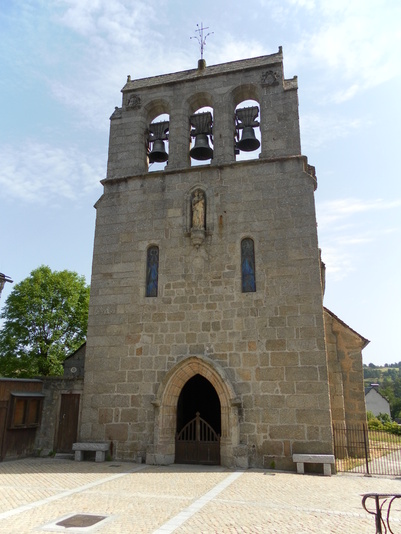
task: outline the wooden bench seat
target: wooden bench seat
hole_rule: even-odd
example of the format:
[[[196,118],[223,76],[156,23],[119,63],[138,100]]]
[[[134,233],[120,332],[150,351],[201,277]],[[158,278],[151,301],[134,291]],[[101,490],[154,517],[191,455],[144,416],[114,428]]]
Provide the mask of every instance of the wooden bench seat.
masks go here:
[[[335,463],[334,455],[324,454],[293,454],[292,458],[297,465],[297,473],[304,474],[304,464],[306,463],[323,464],[324,475],[331,476],[331,464]]]
[[[95,452],[95,462],[105,462],[105,454],[109,449],[109,442],[78,442],[73,444],[73,451],[75,451],[75,461],[83,461],[84,452],[88,451]]]

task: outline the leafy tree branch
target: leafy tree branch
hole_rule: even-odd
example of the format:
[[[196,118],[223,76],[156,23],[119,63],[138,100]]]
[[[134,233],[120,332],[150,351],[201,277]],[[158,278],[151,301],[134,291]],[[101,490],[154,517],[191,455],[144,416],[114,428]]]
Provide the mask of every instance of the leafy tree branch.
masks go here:
[[[26,377],[56,375],[62,374],[62,361],[85,341],[87,328],[90,287],[85,283],[85,278],[72,271],[52,271],[48,266],[40,266],[25,279],[15,286],[7,299],[1,316],[5,321],[0,333],[0,375],[8,377]]]

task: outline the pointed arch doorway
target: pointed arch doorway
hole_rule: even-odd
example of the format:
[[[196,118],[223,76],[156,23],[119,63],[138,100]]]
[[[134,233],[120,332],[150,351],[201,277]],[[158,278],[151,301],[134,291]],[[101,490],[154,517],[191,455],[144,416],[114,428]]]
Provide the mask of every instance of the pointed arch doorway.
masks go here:
[[[220,464],[229,467],[243,465],[243,461],[237,458],[237,452],[240,448],[239,439],[239,420],[238,409],[240,402],[236,395],[232,384],[221,366],[207,356],[188,356],[171,368],[162,380],[153,403],[155,410],[154,442],[147,450],[146,463],[152,464],[167,465],[175,462],[178,403],[181,392],[188,381],[196,375],[200,375],[209,381],[217,394],[220,404],[221,437],[220,442]],[[202,417],[202,409],[199,416]]]
[[[217,392],[211,383],[200,374],[196,374],[186,382],[179,396],[177,406],[177,422],[175,446],[175,463],[220,465],[221,406]]]

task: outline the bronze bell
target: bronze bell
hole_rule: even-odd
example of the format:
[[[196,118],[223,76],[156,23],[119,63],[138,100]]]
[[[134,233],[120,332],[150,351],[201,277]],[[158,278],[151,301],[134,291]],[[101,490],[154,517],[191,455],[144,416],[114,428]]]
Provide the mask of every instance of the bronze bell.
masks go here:
[[[164,162],[168,160],[168,154],[165,149],[164,141],[159,139],[156,139],[153,143],[152,151],[149,154],[149,162],[151,163],[155,163],[155,162],[159,163]]]
[[[194,147],[190,150],[190,154],[191,158],[202,161],[214,158],[213,157],[213,149],[209,146],[209,142],[207,134],[198,134],[195,139],[195,143]]]
[[[248,152],[256,150],[260,147],[260,141],[256,138],[255,133],[253,127],[249,126],[245,126],[242,133],[241,140],[237,144],[238,148],[242,151]]]

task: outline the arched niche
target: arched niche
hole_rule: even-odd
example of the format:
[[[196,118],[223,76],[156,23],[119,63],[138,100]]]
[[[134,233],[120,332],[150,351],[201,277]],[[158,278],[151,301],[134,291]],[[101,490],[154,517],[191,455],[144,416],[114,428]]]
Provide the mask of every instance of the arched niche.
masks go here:
[[[147,118],[146,146],[149,172],[159,171],[164,169],[168,162],[169,146],[170,110],[168,103],[162,100],[158,100],[150,103],[146,108]]]
[[[185,218],[184,236],[190,236],[193,228],[193,210],[192,201],[197,191],[202,191],[205,200],[204,205],[205,212],[204,215],[205,228],[204,226],[206,236],[212,234],[214,229],[214,224],[213,213],[215,213],[214,194],[213,188],[201,183],[195,183],[187,190],[183,198],[184,202],[183,211]]]
[[[260,98],[258,88],[253,85],[247,84],[236,88],[233,93],[235,132],[234,146],[235,144],[235,157],[236,161],[240,161],[258,158],[261,152],[261,131],[260,124],[261,120],[260,111]]]

